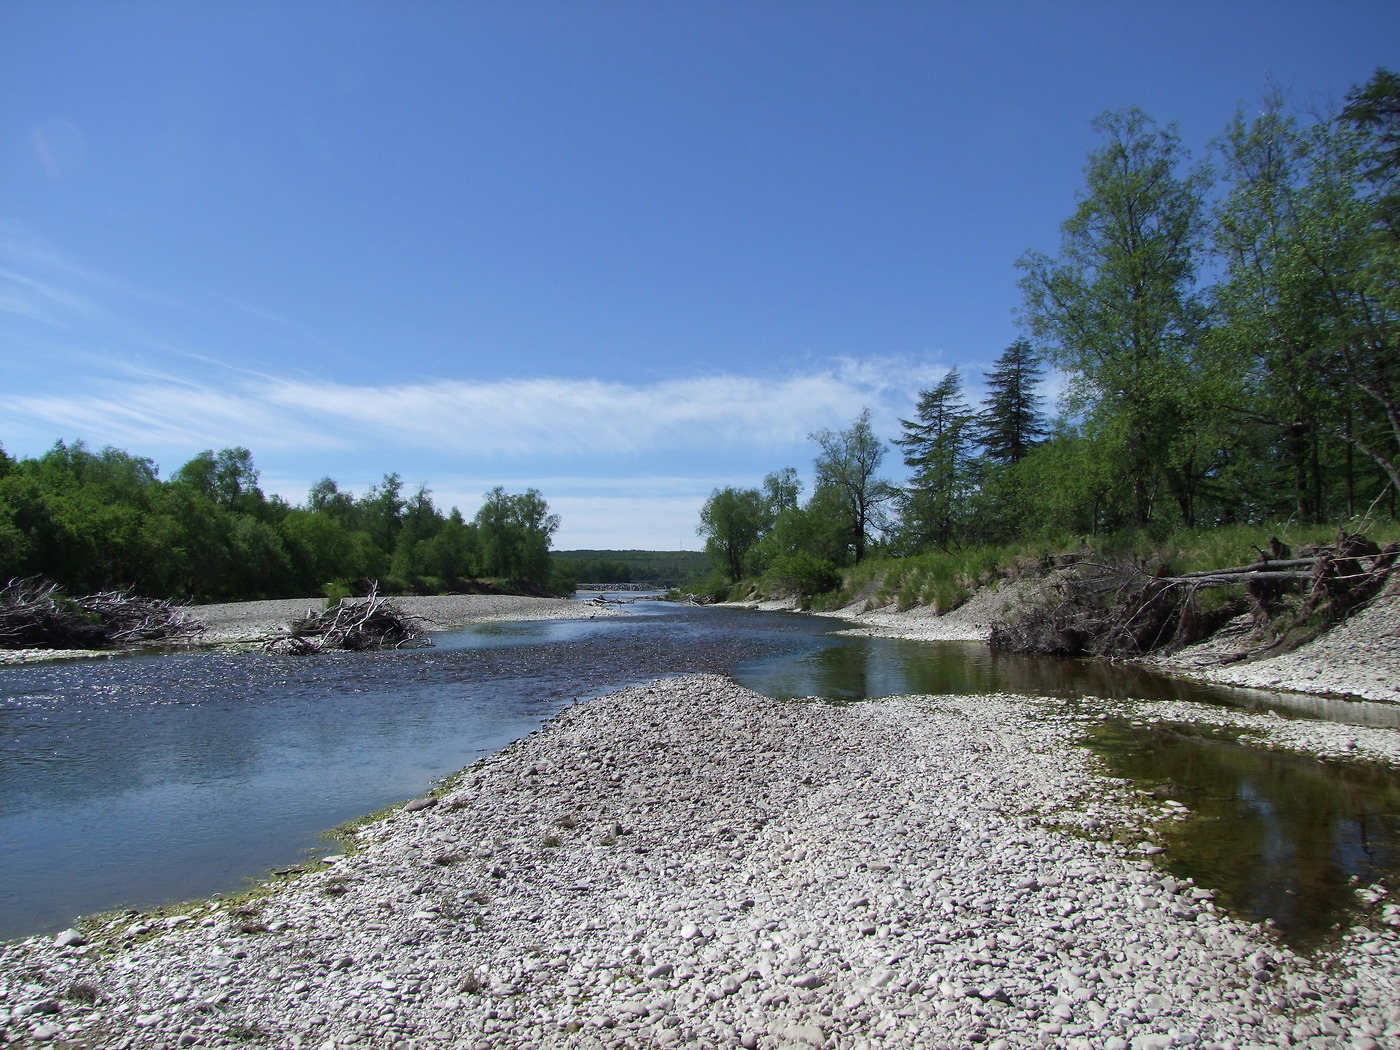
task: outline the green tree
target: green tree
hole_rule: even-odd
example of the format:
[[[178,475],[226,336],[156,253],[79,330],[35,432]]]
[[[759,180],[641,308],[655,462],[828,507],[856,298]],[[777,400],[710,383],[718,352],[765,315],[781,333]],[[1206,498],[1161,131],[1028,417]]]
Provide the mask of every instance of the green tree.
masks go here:
[[[1357,487],[1400,486],[1400,239],[1396,224],[1395,113],[1400,110],[1400,79],[1380,70],[1369,85],[1356,91],[1341,118],[1301,128],[1275,95],[1252,121],[1237,116],[1218,146],[1228,191],[1216,211],[1215,242],[1225,272],[1214,299],[1218,320],[1212,340],[1238,381],[1231,409],[1270,434],[1264,449],[1287,474],[1292,513],[1314,522],[1356,510]],[[1354,463],[1353,451],[1375,466],[1374,482]]]
[[[1341,122],[1361,136],[1359,148],[1360,175],[1374,191],[1375,219],[1386,237],[1393,242],[1400,238],[1400,74],[1379,67],[1366,84],[1355,89],[1347,96],[1347,104],[1340,116]]]
[[[959,528],[976,481],[972,454],[975,419],[962,396],[960,374],[953,368],[933,389],[919,392],[915,421],[901,419],[903,434],[893,442],[904,450],[904,464],[912,469],[910,482],[900,499],[901,532],[905,546],[914,551],[931,545],[948,552],[957,544]]]
[[[308,593],[317,592],[336,581],[348,582],[358,580],[361,567],[354,564],[355,545],[351,532],[332,514],[299,508],[291,511],[280,525],[283,546],[287,553],[298,591]]]
[[[870,541],[870,533],[881,524],[880,513],[882,506],[897,496],[898,489],[876,475],[886,453],[886,447],[875,435],[871,426],[869,409],[864,409],[848,429],[840,431],[824,429],[810,435],[822,451],[814,462],[818,488],[827,488],[839,494],[843,504],[848,532],[847,539],[856,564],[863,560]]]
[[[1338,263],[1327,285],[1340,314],[1334,367],[1341,380],[1355,391],[1373,425],[1369,427],[1348,427],[1340,436],[1379,466],[1395,492],[1400,489],[1400,74],[1379,68],[1368,82],[1351,93],[1341,116],[1341,168],[1350,175],[1354,195],[1335,194],[1322,217],[1358,234],[1338,254]],[[1320,252],[1319,269],[1326,269],[1326,252]]]
[[[714,490],[702,508],[697,533],[706,538],[706,549],[715,565],[725,573],[731,581],[738,581],[749,567],[748,558],[771,523],[770,510],[763,494],[757,490],[727,487]]]
[[[386,557],[392,556],[402,523],[402,515],[406,504],[402,496],[402,479],[396,471],[384,475],[379,485],[371,487],[356,503],[356,515],[361,527],[367,532]]]
[[[1208,458],[1198,443],[1200,407],[1194,391],[1195,352],[1204,316],[1193,289],[1203,231],[1202,174],[1179,172],[1188,159],[1172,126],[1161,129],[1142,112],[1132,109],[1100,116],[1093,125],[1108,141],[1088,156],[1086,189],[1074,214],[1062,224],[1061,253],[1054,259],[1032,251],[1019,260],[1026,315],[1033,333],[1046,344],[1051,360],[1072,379],[1073,407],[1097,419],[1100,440],[1108,442],[1119,471],[1131,481],[1133,522],[1145,525],[1152,517],[1154,500],[1163,482],[1177,502],[1184,524],[1194,524],[1196,492]]]
[[[989,459],[998,464],[1014,464],[1024,458],[1047,434],[1042,407],[1043,399],[1035,389],[1044,374],[1036,353],[1027,339],[1018,339],[1004,350],[985,377],[989,395],[982,403],[982,410],[977,419],[977,439]]]
[[[1220,366],[1230,378],[1219,386],[1230,409],[1244,427],[1263,429],[1266,443],[1259,450],[1266,458],[1287,466],[1293,513],[1304,521],[1320,521],[1325,515],[1323,449],[1330,414],[1337,409],[1337,392],[1321,381],[1327,358],[1324,291],[1315,271],[1299,252],[1302,193],[1311,150],[1295,120],[1282,112],[1282,99],[1274,94],[1251,122],[1238,113],[1219,143],[1220,169],[1227,191],[1216,205],[1213,228],[1215,248],[1223,263],[1223,277],[1214,290],[1215,323],[1209,338]],[[1274,510],[1290,513],[1285,503]]]
[[[352,494],[341,491],[335,481],[327,476],[314,483],[308,494],[308,508],[318,514],[325,514],[337,519],[343,524],[350,525],[355,517],[355,502]]]
[[[770,473],[763,480],[763,495],[769,515],[774,520],[786,510],[797,508],[803,486],[796,469],[792,467],[786,467]]]
[[[430,570],[431,541],[443,527],[444,519],[433,504],[430,491],[423,485],[404,502],[400,528],[395,542],[391,570],[394,576],[416,586],[426,577],[439,575]]]
[[[550,575],[549,550],[553,536],[560,524],[559,516],[552,514],[540,492],[532,488],[521,494],[507,494],[500,485],[489,491],[475,518],[480,556],[485,574],[492,577],[521,580],[542,587],[548,584]]]
[[[477,552],[477,527],[466,522],[458,509],[454,507],[444,520],[441,527],[429,541],[424,564],[427,574],[446,582],[473,579],[479,572]]]
[[[221,597],[232,599],[261,599],[283,596],[288,594],[292,563],[276,529],[250,514],[237,514],[232,517],[230,532],[230,571],[217,588]]]
[[[240,446],[221,450],[216,454],[211,450],[204,450],[177,470],[173,479],[193,488],[224,509],[255,513],[265,504],[265,497],[258,485],[259,473],[254,465],[251,451]]]

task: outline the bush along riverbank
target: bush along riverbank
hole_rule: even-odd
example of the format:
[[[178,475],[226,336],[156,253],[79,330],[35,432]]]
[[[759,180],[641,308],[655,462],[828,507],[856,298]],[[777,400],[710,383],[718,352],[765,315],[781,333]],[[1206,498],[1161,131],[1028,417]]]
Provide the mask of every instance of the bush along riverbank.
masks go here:
[[[714,676],[691,676],[628,689],[566,709],[543,729],[465,771],[438,793],[359,826],[343,859],[246,902],[201,902],[173,915],[107,916],[58,937],[13,942],[0,950],[0,988],[7,1039],[89,1047],[281,1045],[404,1047],[902,1047],[929,1046],[1162,1048],[1306,1045],[1374,1050],[1400,1042],[1400,934],[1382,886],[1371,887],[1378,913],[1309,957],[1292,952],[1266,928],[1224,915],[1211,892],[1153,867],[1158,830],[1179,808],[1103,774],[1080,740],[1085,716],[1023,697],[900,697],[848,706],[771,701]],[[1361,754],[1396,762],[1395,731],[1338,726]]]

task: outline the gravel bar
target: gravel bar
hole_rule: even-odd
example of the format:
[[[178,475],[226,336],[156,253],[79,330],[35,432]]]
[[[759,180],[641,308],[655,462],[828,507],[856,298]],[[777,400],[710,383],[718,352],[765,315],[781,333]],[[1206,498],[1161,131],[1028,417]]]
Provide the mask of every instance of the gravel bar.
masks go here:
[[[429,631],[441,631],[483,622],[589,618],[623,614],[624,610],[571,599],[508,595],[391,596],[389,600],[405,612],[425,618]],[[189,614],[205,623],[208,629],[200,638],[200,644],[249,644],[280,634],[291,621],[325,608],[324,597],[234,602],[188,607]],[[122,655],[123,650],[0,649],[0,666],[83,658],[104,658]]]
[[[406,613],[426,618],[430,630],[444,630],[482,622],[585,618],[618,613],[615,609],[570,599],[509,595],[470,595],[392,596],[387,599]],[[265,637],[278,631],[292,620],[325,607],[324,599],[308,598],[228,603],[191,607],[190,613],[210,626],[205,641],[234,641]]]
[[[1153,837],[1175,809],[1103,774],[1078,739],[1087,718],[1050,702],[1011,696],[893,698],[848,705],[768,700],[719,676],[693,675],[630,688],[565,709],[542,729],[463,772],[434,797],[415,800],[358,828],[355,848],[323,870],[282,880],[254,900],[201,902],[176,911],[104,917],[59,935],[12,942],[0,949],[0,1024],[11,1042],[124,1048],[270,1045],[355,1048],[500,1047],[1018,1048],[1035,1046],[1130,1050],[1298,1046],[1358,1050],[1400,1046],[1400,915],[1376,886],[1377,911],[1333,948],[1306,959],[1280,946],[1265,929],[1218,912],[1209,889],[1177,881],[1152,866]],[[1335,727],[1369,756],[1395,761],[1395,730]]]

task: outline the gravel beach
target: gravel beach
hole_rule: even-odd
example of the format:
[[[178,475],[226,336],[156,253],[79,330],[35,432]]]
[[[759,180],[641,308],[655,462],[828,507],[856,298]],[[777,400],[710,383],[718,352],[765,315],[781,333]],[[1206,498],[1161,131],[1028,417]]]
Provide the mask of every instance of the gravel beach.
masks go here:
[[[10,1039],[76,1046],[144,1047],[270,1045],[331,1047],[1066,1047],[1121,1048],[1303,1046],[1371,1050],[1400,1044],[1400,916],[1377,887],[1375,919],[1313,959],[1283,950],[1267,932],[1217,912],[1209,889],[1178,882],[1153,868],[1154,838],[1178,808],[1102,775],[1077,740],[1085,717],[1027,697],[902,697],[851,705],[772,701],[716,676],[687,676],[629,689],[565,709],[543,729],[470,768],[434,799],[416,800],[359,829],[356,848],[324,870],[288,880],[252,902],[204,902],[175,914],[120,915],[59,935],[9,943],[0,952],[0,1020]],[[1400,762],[1400,733],[1320,723],[1313,735],[1346,734],[1353,750],[1381,761]],[[1273,719],[1229,713],[1266,736]],[[1171,711],[1208,721],[1220,711]]]
[[[444,630],[482,622],[588,618],[619,614],[620,610],[571,599],[476,594],[470,595],[396,596],[391,599],[401,610],[427,619],[429,630]],[[237,644],[264,639],[280,632],[290,621],[325,608],[325,599],[318,597],[189,606],[189,614],[203,622],[209,628],[202,636],[202,644]],[[101,658],[115,655],[108,650],[19,650],[0,650],[0,665],[60,659]]]
[[[390,600],[406,613],[425,618],[430,630],[444,630],[482,622],[585,618],[614,614],[617,610],[570,599],[507,595],[466,595],[394,596]],[[207,641],[234,641],[267,636],[308,611],[319,611],[326,605],[322,598],[308,598],[220,604],[191,607],[191,613],[208,624]]]

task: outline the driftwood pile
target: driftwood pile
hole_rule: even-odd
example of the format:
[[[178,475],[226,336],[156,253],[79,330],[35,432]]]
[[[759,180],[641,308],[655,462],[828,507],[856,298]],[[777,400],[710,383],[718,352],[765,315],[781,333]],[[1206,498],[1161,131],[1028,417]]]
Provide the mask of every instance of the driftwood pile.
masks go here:
[[[1236,567],[1179,574],[1147,573],[1141,566],[1082,561],[1058,576],[1047,599],[1014,622],[995,626],[989,639],[993,648],[1055,655],[1133,658],[1155,651],[1177,649],[1208,637],[1227,622],[1247,612],[1252,614],[1258,653],[1282,651],[1304,643],[1380,593],[1395,572],[1400,542],[1383,549],[1363,536],[1341,532],[1335,543],[1303,551],[1297,557],[1275,538],[1253,563]],[[1201,591],[1236,587],[1239,593],[1219,601],[1204,602]]]
[[[331,608],[319,613],[309,610],[305,616],[291,622],[284,633],[265,640],[263,647],[267,652],[301,655],[332,651],[360,651],[419,647],[432,644],[426,637],[427,619],[405,612],[392,602],[378,595],[376,587],[372,587],[364,600],[344,599]]]
[[[151,644],[172,644],[196,641],[208,628],[190,613],[188,607],[169,600],[139,597],[121,589],[75,598],[67,597],[56,583],[38,578],[12,579],[0,592],[0,649],[105,649]]]

